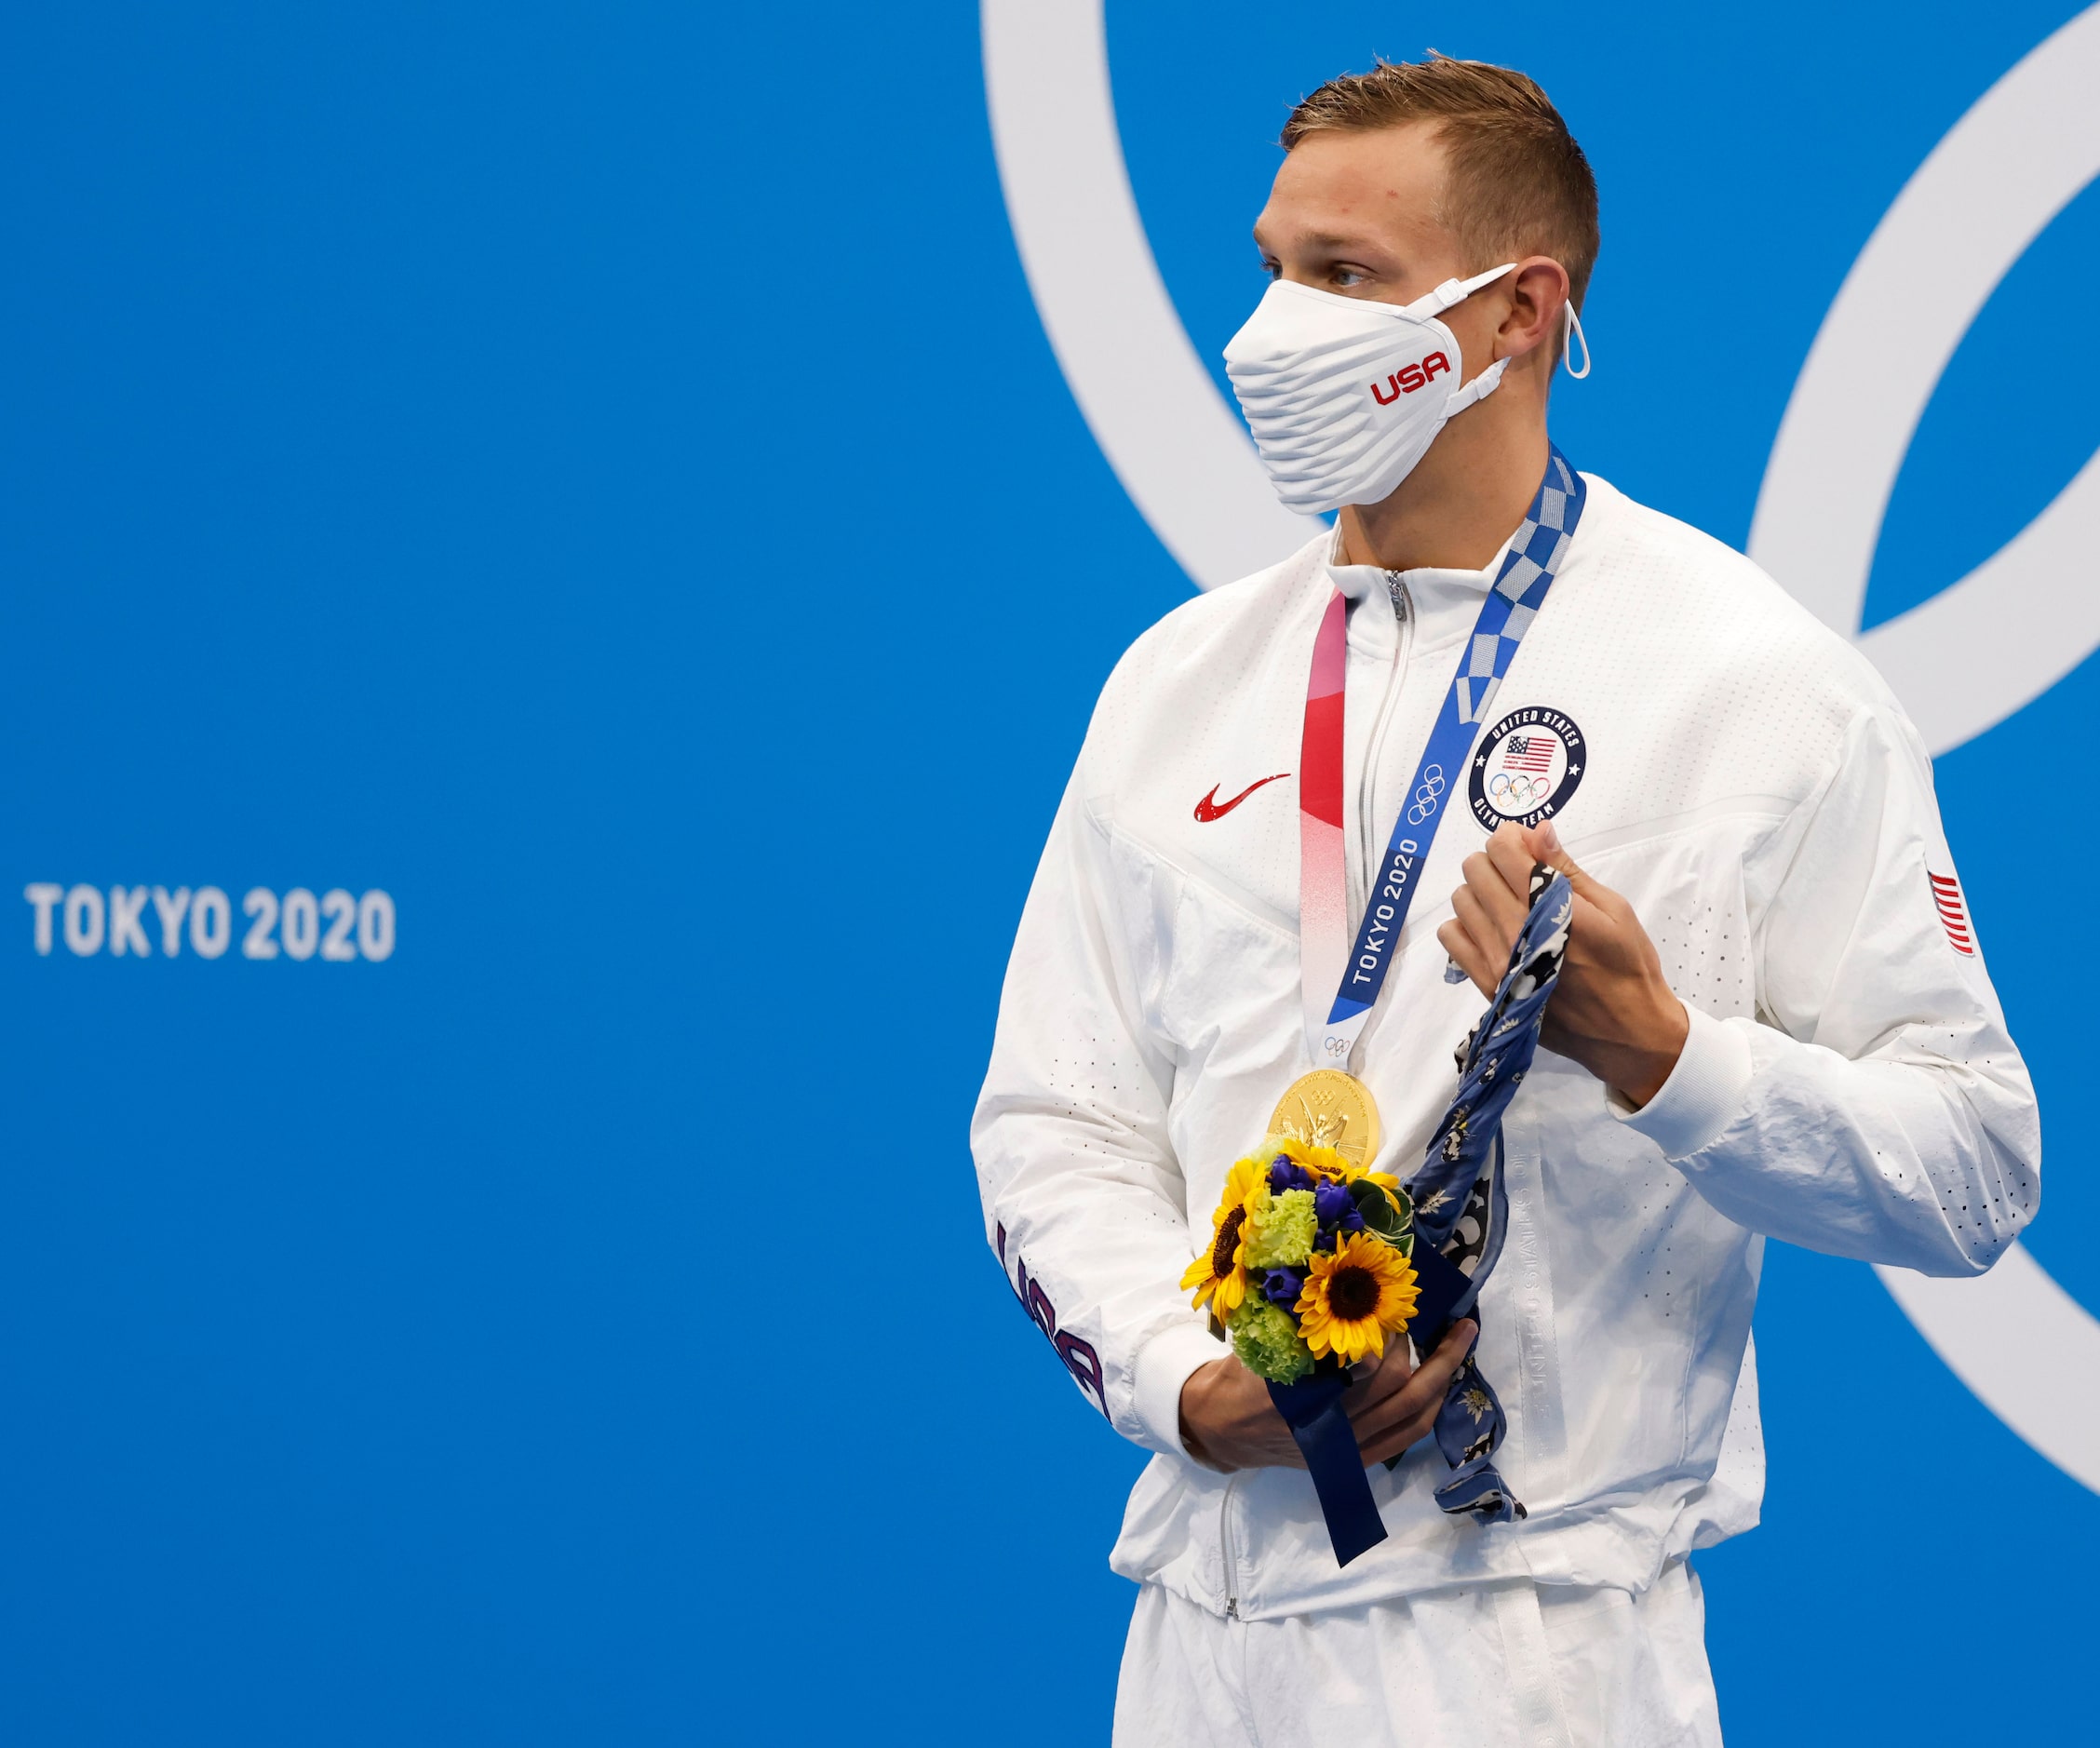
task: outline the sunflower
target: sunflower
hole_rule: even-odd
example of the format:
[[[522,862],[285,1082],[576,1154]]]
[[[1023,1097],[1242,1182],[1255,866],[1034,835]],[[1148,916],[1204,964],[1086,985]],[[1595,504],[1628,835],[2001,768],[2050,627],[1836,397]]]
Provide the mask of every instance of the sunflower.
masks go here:
[[[1229,1173],[1221,1198],[1214,1217],[1211,1246],[1188,1268],[1180,1285],[1194,1289],[1194,1303],[1199,1309],[1211,1300],[1214,1314],[1221,1318],[1243,1303],[1246,1289],[1245,1230],[1253,1196],[1267,1196],[1266,1175],[1267,1157],[1238,1160]]]
[[[1368,1233],[1343,1235],[1333,1253],[1313,1256],[1304,1288],[1296,1304],[1301,1336],[1317,1356],[1334,1353],[1346,1364],[1382,1353],[1388,1336],[1404,1328],[1416,1311],[1418,1277],[1409,1261],[1398,1250]]]

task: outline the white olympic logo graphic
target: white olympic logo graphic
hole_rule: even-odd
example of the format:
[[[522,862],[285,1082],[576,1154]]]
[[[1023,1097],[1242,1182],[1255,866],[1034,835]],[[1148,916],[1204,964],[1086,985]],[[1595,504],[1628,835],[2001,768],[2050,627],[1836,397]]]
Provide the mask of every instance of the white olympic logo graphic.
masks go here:
[[[1488,784],[1488,792],[1490,799],[1506,807],[1521,811],[1528,809],[1549,795],[1551,787],[1544,779],[1523,773],[1498,773]]]
[[[2048,223],[2100,170],[2100,5],[2049,36],[1983,95],[1930,154],[1868,239],[1833,303],[1798,377],[1768,464],[1751,532],[1750,554],[1830,625],[1858,641],[1906,706],[1934,756],[1953,749],[2041,695],[2100,646],[2100,591],[2089,586],[2090,553],[2100,541],[2100,453],[1998,555],[1924,604],[1861,635],[1861,610],[1883,514],[1913,434],[1944,369],[1996,286]],[[1201,588],[1218,586],[1292,552],[1326,525],[1281,507],[1238,417],[1218,393],[1181,325],[1150,248],[1123,157],[1107,63],[1103,0],[980,0],[987,97],[1007,211],[1041,320],[1091,432],[1147,523]],[[2097,1492],[2100,1481],[2100,1324],[2018,1244],[1975,1280],[1938,1280],[1878,1269],[1891,1294],[1945,1363],[1988,1407],[2040,1454]]]
[[[1420,825],[1437,811],[1442,794],[1447,786],[1440,765],[1432,765],[1425,770],[1421,785],[1417,788],[1407,813],[1408,824]]]

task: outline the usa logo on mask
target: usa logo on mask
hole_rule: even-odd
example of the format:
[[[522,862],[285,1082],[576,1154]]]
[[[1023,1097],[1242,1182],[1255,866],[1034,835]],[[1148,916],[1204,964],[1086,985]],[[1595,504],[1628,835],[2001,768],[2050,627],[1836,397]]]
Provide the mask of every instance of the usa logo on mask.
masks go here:
[[[1440,351],[1429,354],[1420,364],[1410,363],[1403,366],[1398,371],[1389,374],[1382,384],[1375,381],[1369,385],[1374,397],[1380,406],[1390,405],[1405,394],[1412,394],[1422,387],[1438,373],[1449,373],[1451,367],[1446,355]]]

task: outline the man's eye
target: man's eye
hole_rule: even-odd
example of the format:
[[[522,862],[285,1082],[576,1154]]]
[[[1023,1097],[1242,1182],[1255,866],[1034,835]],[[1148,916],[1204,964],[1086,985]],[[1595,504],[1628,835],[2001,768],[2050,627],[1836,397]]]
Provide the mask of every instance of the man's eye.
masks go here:
[[[1355,269],[1344,267],[1339,267],[1332,270],[1330,276],[1334,284],[1346,288],[1352,287],[1364,283],[1367,276]]]
[[[1263,257],[1259,263],[1263,272],[1271,281],[1274,281],[1280,278],[1281,273],[1280,262]]]

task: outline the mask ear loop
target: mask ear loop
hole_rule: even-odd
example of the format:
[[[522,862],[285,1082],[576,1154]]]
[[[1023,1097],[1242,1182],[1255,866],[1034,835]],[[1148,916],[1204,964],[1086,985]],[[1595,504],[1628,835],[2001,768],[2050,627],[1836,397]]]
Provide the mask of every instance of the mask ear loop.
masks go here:
[[[1444,415],[1447,420],[1492,393],[1499,385],[1510,361],[1508,357],[1496,360],[1483,370],[1469,383],[1453,392],[1447,399]]]
[[[1507,262],[1465,280],[1454,279],[1447,280],[1411,303],[1400,307],[1400,314],[1418,318],[1434,317],[1511,271],[1518,263]]]
[[[1570,302],[1564,304],[1566,318],[1564,336],[1563,364],[1573,380],[1582,380],[1590,374],[1593,361],[1590,347],[1573,305]],[[1584,360],[1583,368],[1577,371],[1572,366],[1572,350],[1576,339],[1581,339]]]

